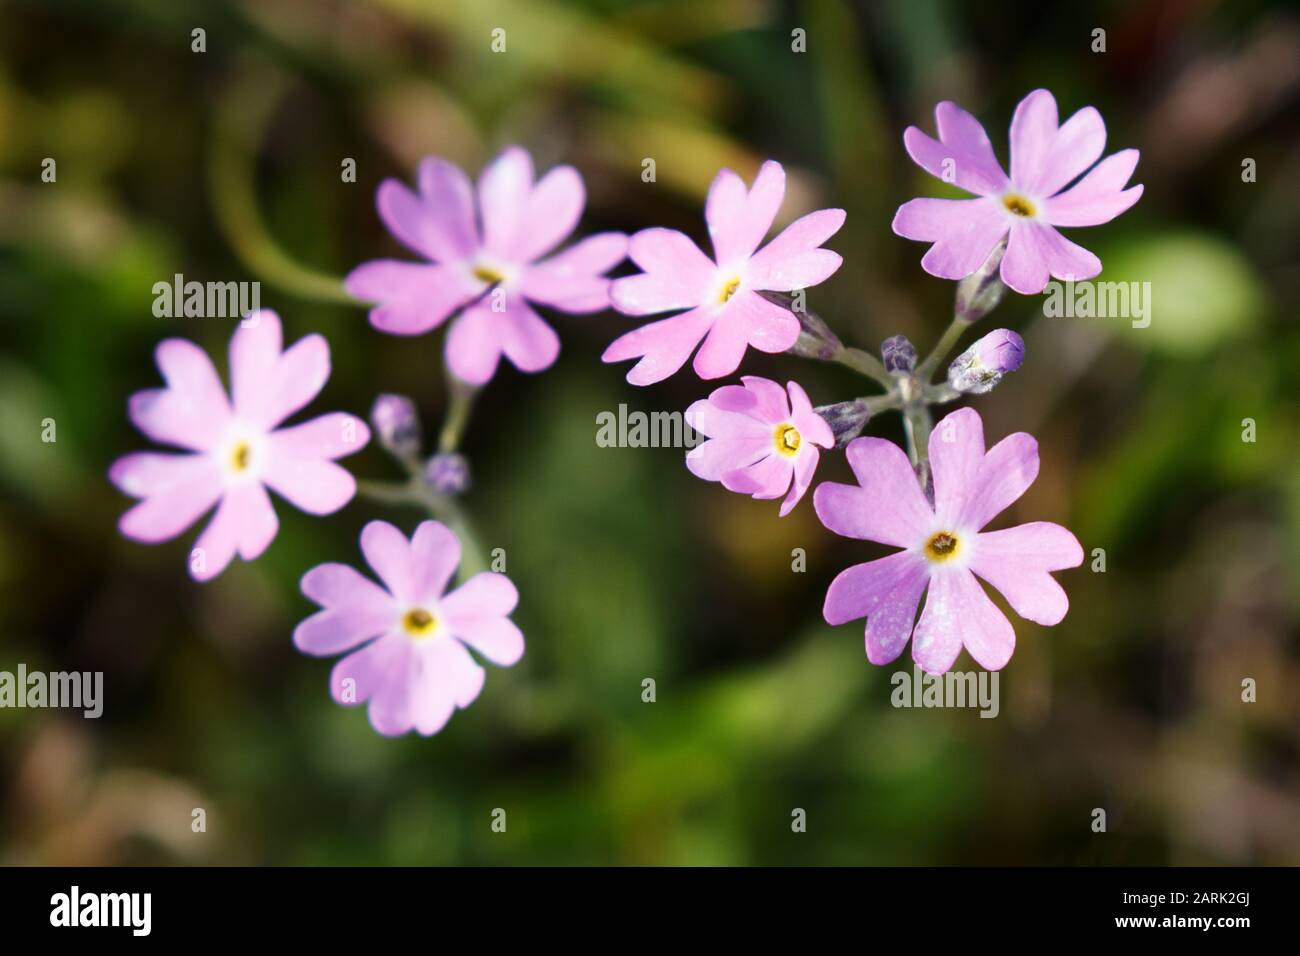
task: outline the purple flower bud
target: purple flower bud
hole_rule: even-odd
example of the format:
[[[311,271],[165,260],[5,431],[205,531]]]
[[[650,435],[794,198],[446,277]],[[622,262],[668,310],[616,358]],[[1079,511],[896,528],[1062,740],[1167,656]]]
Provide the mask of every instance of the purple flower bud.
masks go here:
[[[907,373],[914,369],[917,357],[917,352],[914,346],[905,336],[897,335],[884,340],[881,346],[881,356],[885,369],[892,373],[896,372]]]
[[[381,445],[391,453],[400,457],[410,457],[419,453],[421,441],[421,427],[415,405],[408,397],[395,394],[382,394],[377,396],[371,410],[370,418]]]
[[[1024,355],[1024,343],[1020,335],[1007,329],[997,329],[982,337],[954,360],[948,370],[948,381],[951,386],[963,393],[980,394],[990,391],[1006,373],[1015,371],[1021,366]]]
[[[468,463],[464,456],[457,453],[441,453],[429,458],[425,468],[425,479],[435,492],[446,495],[456,495],[462,493],[470,488],[470,473]]]
[[[864,400],[858,399],[813,408],[813,411],[822,417],[830,427],[835,439],[835,447],[841,448],[854,438],[859,436],[870,418],[870,412]]]
[[[957,318],[967,322],[975,322],[993,310],[1001,301],[1007,288],[1000,278],[1000,265],[1007,246],[1007,240],[1005,236],[992,251],[979,269],[957,283],[954,310]]]

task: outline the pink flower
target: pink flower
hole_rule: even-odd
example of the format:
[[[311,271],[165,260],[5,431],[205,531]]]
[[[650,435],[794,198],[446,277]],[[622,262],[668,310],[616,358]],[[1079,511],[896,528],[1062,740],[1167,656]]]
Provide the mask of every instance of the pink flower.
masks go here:
[[[266,489],[271,489],[305,512],[321,515],[338,511],[352,498],[356,487],[353,477],[332,461],[360,450],[370,438],[366,423],[346,413],[332,413],[277,431],[276,426],[310,402],[322,388],[330,372],[328,343],[319,335],[307,336],[282,353],[282,328],[276,313],[264,309],[248,316],[230,339],[232,401],[228,399],[212,362],[202,350],[185,339],[167,339],[158,346],[155,357],[167,387],[134,393],[129,400],[129,415],[135,426],[154,441],[190,450],[186,454],[134,453],[116,460],[108,477],[123,492],[142,501],[124,514],[118,525],[123,536],[151,544],[175,538],[219,502],[215,515],[199,538],[189,564],[191,576],[205,582],[222,572],[237,552],[245,561],[257,558],[273,540],[279,524]]]
[[[601,357],[606,363],[641,357],[626,377],[631,384],[646,385],[662,380],[679,370],[703,339],[705,343],[694,359],[694,369],[702,379],[715,379],[736,371],[748,345],[772,354],[788,350],[797,340],[801,325],[791,312],[758,294],[761,290],[787,292],[819,284],[836,271],[842,260],[838,254],[818,247],[840,229],[846,215],[840,208],[816,211],[793,222],[762,250],[755,252],[770,228],[784,197],[785,175],[780,163],[765,161],[750,190],[732,170],[722,169],[710,187],[704,212],[715,255],[712,261],[683,232],[655,227],[633,235],[628,255],[644,272],[614,281],[610,296],[616,309],[637,316],[683,309],[690,311],[643,326],[616,339]]]
[[[977,270],[1004,236],[1011,233],[1000,268],[1002,281],[1022,294],[1039,294],[1052,276],[1062,280],[1085,280],[1100,274],[1102,266],[1098,257],[1063,237],[1054,227],[1092,226],[1107,222],[1132,206],[1144,192],[1141,185],[1124,189],[1140,157],[1134,148],[1115,153],[1096,165],[1106,143],[1105,124],[1096,109],[1086,106],[1058,127],[1057,105],[1051,93],[1039,88],[1018,103],[1011,125],[1011,176],[1007,177],[995,156],[987,134],[976,118],[949,101],[935,107],[939,142],[912,126],[904,132],[904,143],[912,159],[929,172],[981,198],[972,199],[917,198],[900,206],[893,221],[893,230],[901,237],[934,243],[921,261],[924,269],[938,278],[961,279]],[[1092,170],[1067,189],[1089,166]]]
[[[447,336],[445,352],[448,365],[457,378],[482,385],[492,378],[502,354],[522,372],[537,372],[552,366],[560,349],[557,333],[531,308],[534,303],[569,313],[594,313],[609,307],[609,280],[603,275],[625,258],[627,237],[614,232],[595,234],[544,260],[575,228],[586,204],[582,177],[570,166],[555,167],[536,183],[530,154],[518,146],[507,148],[481,172],[477,189],[478,218],[475,213],[475,191],[463,171],[444,159],[429,157],[420,163],[418,196],[396,180],[384,180],[377,192],[377,210],[393,236],[429,263],[377,259],[357,267],[344,281],[350,295],[378,304],[369,319],[379,331],[399,335],[418,335],[432,330],[460,311]]]
[[[934,506],[927,502],[905,453],[890,441],[860,437],[849,444],[846,454],[860,487],[824,482],[814,492],[814,507],[823,524],[835,533],[903,548],[900,552],[843,570],[832,582],[824,603],[824,618],[835,625],[866,616],[866,653],[872,664],[885,664],[897,659],[913,630],[917,607],[928,584],[929,594],[914,633],[913,658],[926,672],[941,673],[950,669],[964,646],[982,667],[997,671],[1009,661],[1015,646],[1014,628],[976,580],[976,574],[995,587],[1020,616],[1045,626],[1060,623],[1069,608],[1066,594],[1048,572],[1079,566],[1084,554],[1073,533],[1054,523],[1036,522],[985,533],[980,529],[1023,494],[1038,474],[1037,442],[1027,433],[1012,434],[985,453],[982,421],[974,409],[962,409],[947,416],[930,435],[929,453],[934,483]]]
[[[788,395],[775,381],[753,376],[744,376],[744,386],[724,386],[712,392],[708,400],[697,401],[686,411],[687,424],[710,439],[687,453],[687,466],[696,476],[708,481],[720,481],[730,491],[751,494],[754,499],[773,499],[790,492],[780,508],[781,517],[789,513],[802,498],[811,481],[819,459],[818,447],[833,448],[835,439],[827,422],[813,410],[805,391],[794,381],[787,383]]]
[[[501,666],[511,666],[524,654],[524,636],[508,617],[518,601],[517,589],[504,574],[482,571],[449,593],[445,593],[462,554],[457,536],[438,521],[422,521],[410,541],[393,525],[374,520],[363,528],[359,542],[367,563],[383,583],[382,587],[345,564],[329,563],[312,568],[302,579],[302,592],[324,609],[299,623],[292,639],[299,650],[318,657],[352,651],[334,666],[330,680],[331,695],[344,706],[369,702],[370,723],[381,735],[396,736],[414,729],[426,737],[440,731],[456,708],[465,708],[477,698],[486,675],[468,649]]]

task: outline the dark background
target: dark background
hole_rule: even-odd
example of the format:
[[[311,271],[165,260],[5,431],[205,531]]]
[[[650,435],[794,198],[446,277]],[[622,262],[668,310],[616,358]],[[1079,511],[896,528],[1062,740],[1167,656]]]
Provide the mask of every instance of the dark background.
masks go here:
[[[1300,511],[1297,300],[1300,296],[1300,25],[1281,2],[1002,3],[908,0],[867,4],[588,0],[175,3],[134,1],[0,4],[0,669],[105,671],[106,710],[97,722],[59,711],[0,710],[0,863],[1300,863],[1300,664],[1295,631]],[[404,253],[375,216],[373,189],[386,175],[411,180],[421,155],[446,155],[475,172],[504,143],[527,145],[540,168],[574,162],[589,189],[584,231],[670,225],[704,241],[703,194],[720,165],[751,177],[763,157],[780,159],[791,177],[782,223],[815,207],[844,206],[849,222],[831,242],[846,264],[808,300],[847,340],[870,349],[899,332],[926,348],[945,325],[953,288],[919,269],[924,247],[889,232],[897,204],[944,188],[908,161],[900,136],[910,122],[932,132],[935,101],[953,98],[985,122],[1001,159],[1014,104],[1038,85],[1054,91],[1064,116],[1089,103],[1103,111],[1111,151],[1136,145],[1145,197],[1117,222],[1071,235],[1104,259],[1103,278],[1152,282],[1154,322],[1043,318],[1040,300],[1012,295],[983,325],[1017,328],[1029,346],[1025,369],[979,403],[991,440],[1022,428],[1040,437],[1042,476],[1002,521],[1058,520],[1106,555],[1106,573],[1065,572],[1071,614],[1053,630],[1015,619],[1019,649],[1001,676],[1002,714],[891,708],[888,669],[865,663],[860,624],[829,629],[819,612],[831,576],[875,552],[823,530],[806,501],[791,516],[691,477],[676,450],[597,448],[595,416],[604,409],[681,410],[711,388],[688,373],[640,391],[598,355],[632,321],[618,316],[554,317],[565,346],[556,368],[531,378],[504,366],[482,399],[465,444],[478,482],[467,500],[488,547],[505,547],[529,652],[512,670],[491,669],[482,697],[435,738],[385,739],[327,697],[328,663],[296,654],[289,635],[313,607],[297,590],[301,573],[323,560],[359,563],[358,529],[377,516],[412,530],[420,516],[356,501],[331,519],[310,518],[279,501],[280,533],[266,555],[201,587],[184,575],[192,533],[155,548],[122,540],[114,525],[128,504],[105,480],[112,459],[149,444],[126,420],[127,395],[159,383],[151,350],[169,334],[196,339],[224,362],[229,320],[153,318],[152,286],[178,272],[198,281],[259,280],[290,341],[317,330],[330,339],[335,372],[312,411],[366,411],[378,391],[408,392],[434,427],[442,409],[441,333],[407,340],[376,334],[337,283],[359,261]],[[819,404],[866,392],[849,371],[750,352],[743,371],[799,380]],[[360,477],[394,477],[392,464],[374,446],[346,463]],[[357,159],[358,183],[340,183],[342,158]],[[58,183],[39,181],[44,157],[58,159]],[[507,53],[490,53],[490,30],[507,29]],[[191,833],[191,808],[207,809],[208,832]],[[641,703],[642,678],[657,680],[658,703]],[[190,52],[192,28],[207,30],[207,53]],[[641,182],[642,158],[656,158],[658,182]],[[489,829],[494,807],[509,812],[506,834]],[[794,807],[808,811],[807,833],[790,832]],[[1108,833],[1090,830],[1094,807],[1107,809]],[[791,53],[792,29],[807,30],[807,53]],[[40,442],[45,417],[57,419],[57,443]],[[807,572],[791,573],[794,547],[807,549]],[[1258,682],[1258,702],[1241,702],[1244,677]],[[1258,182],[1242,183],[1245,157],[1257,160]],[[896,417],[869,432],[899,440]],[[1092,53],[1093,29],[1106,30],[1107,52]],[[1256,420],[1257,442],[1241,441],[1244,418]],[[848,474],[837,455],[818,477]]]

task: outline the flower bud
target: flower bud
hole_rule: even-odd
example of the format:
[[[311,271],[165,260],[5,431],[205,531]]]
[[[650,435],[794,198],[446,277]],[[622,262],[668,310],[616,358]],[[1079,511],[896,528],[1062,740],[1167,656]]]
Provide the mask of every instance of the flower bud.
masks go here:
[[[870,412],[864,400],[859,399],[813,408],[814,412],[821,416],[829,424],[835,439],[835,447],[840,448],[859,435],[865,427],[870,417]]]
[[[429,458],[425,468],[425,480],[436,493],[447,495],[458,495],[470,488],[470,473],[467,458],[457,453],[441,453]]]
[[[886,371],[893,373],[908,373],[914,370],[917,358],[917,352],[914,346],[905,336],[897,335],[884,340],[881,346],[881,356]]]
[[[774,304],[791,312],[800,323],[800,333],[794,345],[786,351],[800,357],[824,360],[829,360],[843,348],[841,340],[820,317],[801,307],[797,307],[795,299],[790,294],[765,291],[758,293]]]
[[[991,312],[1002,300],[1006,287],[1000,277],[1000,264],[1006,249],[1005,237],[992,251],[982,266],[973,273],[958,282],[956,291],[954,309],[955,317],[966,322],[974,322]]]
[[[1005,374],[1017,370],[1022,363],[1024,355],[1024,343],[1020,335],[1007,329],[997,329],[982,337],[953,361],[948,370],[948,383],[962,393],[981,394],[990,391]]]
[[[398,457],[409,457],[419,454],[421,442],[421,427],[414,403],[406,396],[394,394],[381,394],[376,398],[371,410],[370,419],[381,446]]]

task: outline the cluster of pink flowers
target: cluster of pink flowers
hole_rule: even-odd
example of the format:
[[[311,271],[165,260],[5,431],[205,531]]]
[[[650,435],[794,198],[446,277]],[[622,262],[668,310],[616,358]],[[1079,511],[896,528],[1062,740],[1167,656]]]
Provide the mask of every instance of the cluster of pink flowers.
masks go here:
[[[574,168],[561,165],[536,180],[528,152],[510,146],[484,169],[475,186],[456,165],[435,157],[420,163],[416,192],[391,179],[377,189],[378,214],[394,237],[422,261],[383,259],[361,264],[345,280],[350,294],[373,305],[369,322],[382,333],[415,337],[451,321],[444,348],[447,367],[457,379],[476,387],[492,379],[503,356],[521,372],[539,372],[556,362],[560,339],[536,307],[579,315],[614,308],[633,317],[675,312],[614,339],[603,361],[637,360],[626,379],[636,386],[659,382],[691,363],[700,379],[734,374],[750,347],[769,353],[792,351],[805,329],[788,296],[832,277],[843,260],[824,245],[846,221],[842,209],[821,209],[798,218],[764,245],[785,197],[785,172],[778,162],[764,162],[750,188],[732,170],[721,170],[708,191],[704,212],[712,256],[681,232],[659,228],[588,236],[559,251],[584,213],[584,183]],[[1069,530],[1042,521],[994,532],[982,529],[1025,491],[1039,470],[1036,443],[1028,434],[1011,435],[986,452],[981,419],[964,408],[946,417],[930,435],[924,468],[887,440],[856,437],[845,451],[858,485],[823,483],[813,495],[816,514],[830,531],[903,549],[844,571],[829,586],[823,614],[832,625],[866,617],[867,659],[881,665],[897,658],[910,637],[916,662],[931,673],[949,670],[964,647],[983,668],[1004,667],[1014,650],[1014,630],[977,581],[986,580],[1026,619],[1052,625],[1064,618],[1069,601],[1050,573],[1080,565],[1083,551]],[[113,464],[109,479],[138,502],[120,520],[123,535],[148,544],[172,539],[214,509],[189,558],[190,574],[202,582],[217,576],[237,554],[247,562],[264,553],[279,529],[269,490],[310,514],[332,514],[351,501],[358,484],[335,460],[362,449],[371,437],[365,422],[343,411],[280,427],[319,394],[329,376],[329,347],[317,334],[284,349],[277,314],[265,310],[246,317],[231,339],[229,396],[207,354],[188,341],[168,338],[156,351],[165,386],[131,396],[129,418],[148,438],[182,451],[130,453]],[[461,542],[443,523],[426,520],[409,540],[393,525],[374,520],[361,532],[360,547],[380,585],[344,564],[322,563],[302,577],[302,591],[322,609],[299,624],[293,641],[305,654],[346,654],[333,669],[329,691],[341,705],[368,703],[371,723],[381,734],[435,733],[479,695],[485,675],[474,654],[498,666],[512,666],[524,653],[524,636],[509,617],[519,596],[506,575],[484,571],[448,590],[461,559]],[[920,166],[976,195],[972,200],[914,199],[899,208],[892,227],[901,236],[933,243],[921,263],[934,276],[960,280],[982,268],[1006,241],[999,272],[1005,285],[1026,295],[1041,292],[1049,278],[1084,279],[1099,274],[1101,262],[1056,229],[1106,222],[1136,202],[1143,187],[1125,188],[1138,156],[1130,149],[1103,159],[1105,124],[1091,107],[1059,124],[1052,94],[1039,89],[1020,102],[1011,125],[1011,174],[1004,173],[979,122],[951,102],[936,108],[937,141],[911,126],[903,136],[908,153]],[[803,386],[745,375],[688,408],[687,422],[708,439],[686,456],[691,473],[757,499],[783,498],[779,514],[789,515],[810,487],[821,456],[838,445],[834,417],[814,408]],[[953,394],[979,394],[1021,363],[1024,344],[1014,332],[999,330],[975,343],[948,371]],[[441,454],[429,466],[434,494],[456,494],[468,485],[463,458]],[[396,446],[409,401],[385,395],[374,412],[385,448]],[[888,341],[882,374],[909,375],[916,351],[900,336]],[[627,256],[640,271],[617,279],[608,276]],[[405,434],[400,455],[414,454]]]

